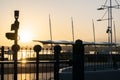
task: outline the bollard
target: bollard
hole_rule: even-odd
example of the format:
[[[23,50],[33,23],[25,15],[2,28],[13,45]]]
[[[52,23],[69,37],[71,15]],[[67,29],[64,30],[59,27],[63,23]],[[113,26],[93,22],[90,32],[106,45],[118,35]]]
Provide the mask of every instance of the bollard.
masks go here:
[[[76,40],[75,44],[73,44],[73,67],[72,72],[73,70],[72,74],[74,76],[72,77],[73,79],[71,80],[84,80],[84,46],[81,40]]]
[[[61,50],[61,46],[57,45],[54,47],[54,61],[55,59],[54,68],[54,80],[59,80],[59,55]]]
[[[36,80],[39,80],[39,53],[41,50],[42,49],[40,45],[35,45],[34,48],[33,48],[36,53]]]

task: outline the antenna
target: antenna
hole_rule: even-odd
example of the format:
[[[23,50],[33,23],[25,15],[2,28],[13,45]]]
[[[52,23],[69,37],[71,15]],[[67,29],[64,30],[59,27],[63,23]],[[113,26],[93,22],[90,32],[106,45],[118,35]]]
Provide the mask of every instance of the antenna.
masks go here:
[[[117,0],[115,0],[115,1],[117,5],[112,6],[114,5],[112,5],[112,0],[108,0],[110,1],[106,0],[104,5],[103,5],[99,8],[98,9],[98,10],[102,10],[107,9],[108,14],[108,18],[107,19],[103,19],[104,16],[105,16],[106,12],[105,13],[103,17],[102,18],[102,19],[100,19],[97,21],[108,20],[108,27],[106,33],[108,33],[108,43],[110,43],[109,47],[111,55],[112,53],[112,42],[113,44],[112,35],[112,19],[113,21],[112,14],[112,9],[114,8],[119,9],[119,5],[120,6]],[[108,1],[109,3],[109,5],[105,5],[107,4]]]

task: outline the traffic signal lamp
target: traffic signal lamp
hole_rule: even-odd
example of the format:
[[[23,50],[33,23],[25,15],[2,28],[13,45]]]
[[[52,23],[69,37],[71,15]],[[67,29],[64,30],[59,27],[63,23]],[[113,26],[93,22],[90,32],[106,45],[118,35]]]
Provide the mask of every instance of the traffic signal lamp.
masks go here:
[[[19,10],[15,10],[14,13],[15,20],[16,19],[20,18],[19,17]]]
[[[6,33],[6,35],[7,39],[14,40],[16,39],[16,34],[14,33]]]
[[[15,21],[15,23],[11,25],[11,31],[14,30],[18,30],[19,26],[19,22],[17,21]]]
[[[19,19],[19,11],[17,10],[15,10],[14,13],[15,22],[11,25],[11,31],[15,30],[13,31],[16,31],[14,33],[10,32],[6,33],[6,35],[7,39],[14,40],[15,40],[16,43],[17,41],[17,37],[19,26],[18,17]]]

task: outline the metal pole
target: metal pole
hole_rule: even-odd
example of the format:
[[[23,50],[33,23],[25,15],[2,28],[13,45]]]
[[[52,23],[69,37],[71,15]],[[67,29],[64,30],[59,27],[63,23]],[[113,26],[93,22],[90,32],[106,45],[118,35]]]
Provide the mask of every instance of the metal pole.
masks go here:
[[[34,46],[34,50],[36,53],[36,80],[39,80],[39,53],[41,50],[42,49],[40,45],[36,45]]]
[[[76,40],[75,44],[73,44],[73,68],[72,72],[73,78],[72,76],[73,79],[71,80],[84,80],[84,46],[82,41],[80,40]]]
[[[17,63],[18,63],[17,60],[17,53],[20,49],[20,46],[16,44],[15,43],[12,47],[12,51],[14,52],[14,80],[17,80],[17,72],[18,74],[17,66],[18,68]]]
[[[1,66],[1,80],[4,80],[4,63],[2,63]],[[1,61],[4,61],[4,46],[2,46],[1,49]]]
[[[116,32],[115,21],[114,23],[114,34],[115,46],[115,50],[117,54],[117,50],[116,41]]]
[[[14,80],[17,80],[17,72],[18,74],[17,67],[17,53],[18,52],[14,51]]]
[[[110,13],[109,10],[110,12],[110,8],[108,6],[108,28],[106,32],[107,34],[108,32],[108,41],[109,51],[111,55],[111,30],[110,19],[110,15],[109,17]]]
[[[57,45],[54,47],[54,59],[56,62],[54,64],[54,80],[59,80],[59,57],[61,49],[61,46]]]
[[[39,52],[36,52],[37,55],[36,60],[36,80],[39,80]]]
[[[109,11],[110,15],[109,13],[110,23],[110,28],[111,40],[111,47],[110,45],[111,53],[112,55],[112,0],[110,0],[110,8],[109,6],[110,10]]]
[[[18,64],[17,66],[18,60],[17,62],[18,57],[17,59],[17,53],[20,48],[18,44],[18,39],[17,41],[18,36],[18,32],[19,24],[18,19],[19,15],[19,11],[15,11],[14,14],[15,19],[15,23],[14,23],[16,28],[14,29],[15,31],[15,35],[14,46],[13,44],[12,49],[14,52],[14,80],[17,80],[17,76],[18,70],[17,71]]]

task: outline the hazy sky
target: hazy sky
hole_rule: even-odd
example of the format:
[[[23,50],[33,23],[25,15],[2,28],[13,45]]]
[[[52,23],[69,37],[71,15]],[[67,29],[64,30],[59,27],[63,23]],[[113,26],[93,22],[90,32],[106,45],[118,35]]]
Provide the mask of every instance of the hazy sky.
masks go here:
[[[20,24],[19,29],[19,35],[25,36],[26,34],[30,41],[26,42],[23,43],[22,40],[19,41],[19,44],[27,46],[30,44],[37,44],[31,41],[34,40],[48,40],[50,39],[49,26],[49,13],[51,17],[52,32],[53,40],[67,40],[72,41],[71,24],[71,17],[73,17],[74,24],[75,38],[76,39],[81,39],[85,41],[93,41],[92,22],[92,18],[94,21],[96,33],[96,41],[99,42],[103,42],[107,41],[107,37],[106,30],[108,26],[107,25],[107,21],[97,22],[96,20],[102,17],[105,12],[106,11],[98,11],[97,8],[104,4],[105,0],[0,0],[0,45],[9,45],[13,44],[13,41],[8,40],[5,36],[6,31],[7,32],[12,32],[10,31],[11,27],[11,24],[14,23],[14,10],[19,10],[20,12],[19,20]],[[113,12],[113,20],[115,21],[117,30],[116,29],[117,37],[117,42],[120,42],[120,37],[119,39],[120,33],[120,10],[118,9],[114,9]],[[107,15],[104,17],[107,18]],[[22,36],[20,39],[23,39]],[[28,33],[30,36],[27,35]],[[116,5],[114,2],[113,3]],[[116,0],[112,0],[114,1]]]

